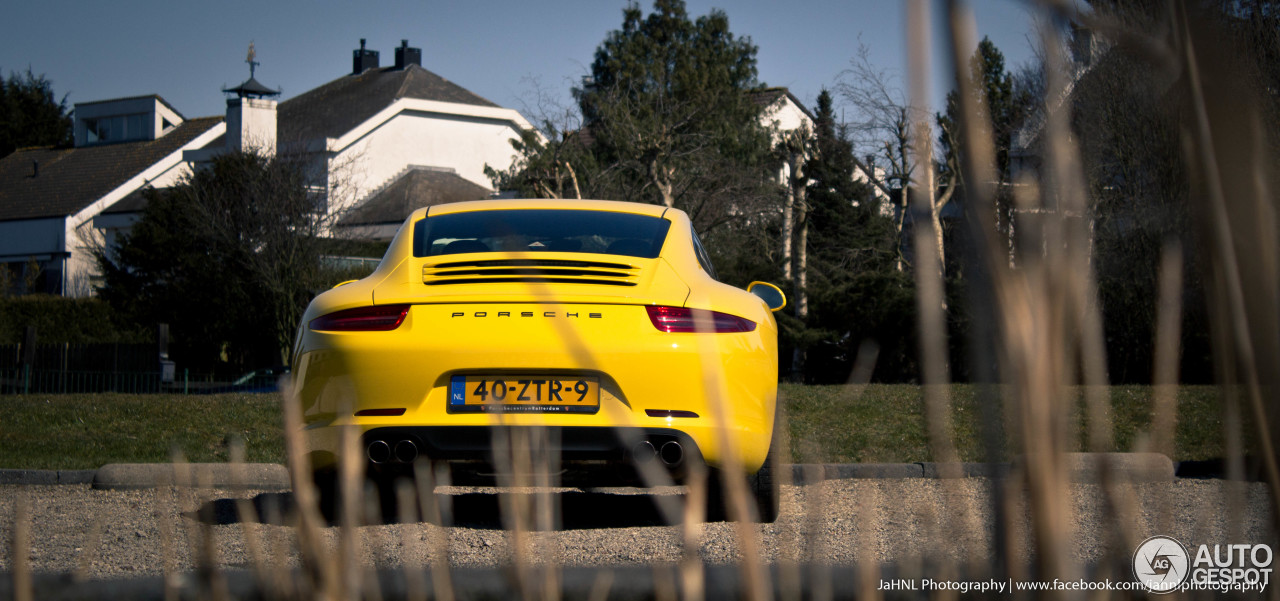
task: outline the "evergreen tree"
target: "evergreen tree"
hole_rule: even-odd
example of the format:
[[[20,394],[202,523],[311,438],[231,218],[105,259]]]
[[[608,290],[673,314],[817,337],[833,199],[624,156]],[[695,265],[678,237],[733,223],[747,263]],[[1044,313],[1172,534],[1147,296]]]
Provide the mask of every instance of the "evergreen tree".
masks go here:
[[[880,348],[876,378],[897,380],[914,377],[910,338],[901,334],[913,330],[914,307],[910,277],[896,270],[896,236],[892,218],[883,214],[870,184],[854,180],[855,166],[852,144],[846,131],[836,123],[831,94],[824,89],[816,102],[814,134],[809,144],[807,201],[809,209],[808,291],[811,309],[806,323],[783,318],[788,342],[804,349],[806,380],[815,381],[844,382],[860,345],[869,340]]]
[[[656,0],[652,12],[645,17],[635,3],[624,9],[622,28],[609,33],[596,51],[588,83],[575,92],[586,127],[590,132],[599,164],[614,166],[609,176],[614,197],[623,200],[659,203],[687,210],[703,231],[739,216],[749,216],[776,205],[778,190],[764,185],[762,176],[771,170],[769,133],[759,124],[759,110],[747,92],[757,88],[756,47],[750,40],[732,35],[726,13],[716,10],[691,22],[682,0]]]
[[[35,76],[29,67],[24,74],[13,73],[6,79],[0,79],[0,157],[6,156],[16,149],[33,146],[67,145],[71,143],[72,125],[65,95],[60,101],[55,100],[51,82],[43,75]]]
[[[973,88],[981,94],[976,100],[982,117],[988,119],[994,139],[996,166],[999,181],[1007,182],[1009,178],[1009,157],[1013,135],[1031,110],[1034,100],[1027,90],[1016,88],[1014,76],[1006,69],[1004,56],[989,38],[984,37],[970,61],[970,72],[966,75],[976,84]],[[945,157],[953,157],[964,148],[964,135],[957,89],[948,93],[945,113],[936,117],[941,131],[939,143]],[[960,166],[959,160],[946,160],[944,166]]]

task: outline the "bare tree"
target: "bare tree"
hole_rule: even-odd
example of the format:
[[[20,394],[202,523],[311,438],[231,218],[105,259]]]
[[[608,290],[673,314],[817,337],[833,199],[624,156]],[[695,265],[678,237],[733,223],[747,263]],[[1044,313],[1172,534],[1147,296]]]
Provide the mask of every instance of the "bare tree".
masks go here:
[[[853,109],[852,120],[847,124],[855,147],[854,161],[870,183],[891,198],[897,198],[893,222],[900,237],[908,214],[911,180],[923,153],[931,150],[917,148],[917,129],[929,130],[934,115],[924,107],[912,107],[893,73],[871,63],[868,45],[861,43],[848,68],[840,74],[836,90],[847,106]],[[933,190],[916,192],[931,195],[929,218],[938,237],[937,251],[940,268],[945,265],[945,252],[942,243],[941,212],[953,197],[958,170],[952,166],[943,170],[947,175],[934,179]],[[933,156],[926,156],[924,160],[934,160]],[[901,271],[901,259],[897,265]]]

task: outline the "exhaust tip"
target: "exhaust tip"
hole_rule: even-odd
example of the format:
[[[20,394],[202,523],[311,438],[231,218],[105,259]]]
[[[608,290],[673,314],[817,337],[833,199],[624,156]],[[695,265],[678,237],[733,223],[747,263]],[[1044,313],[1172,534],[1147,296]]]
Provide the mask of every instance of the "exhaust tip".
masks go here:
[[[633,460],[637,463],[645,463],[656,458],[657,452],[653,444],[646,440],[634,445],[631,452]]]
[[[367,448],[367,456],[372,463],[379,464],[384,463],[390,459],[392,455],[390,446],[384,440],[375,440],[370,442]]]
[[[668,441],[661,446],[660,451],[660,456],[663,462],[671,467],[679,464],[683,461],[683,449],[680,443],[676,441]]]
[[[402,440],[396,443],[394,450],[395,458],[399,461],[405,463],[411,463],[418,457],[418,450],[414,442],[407,440]]]

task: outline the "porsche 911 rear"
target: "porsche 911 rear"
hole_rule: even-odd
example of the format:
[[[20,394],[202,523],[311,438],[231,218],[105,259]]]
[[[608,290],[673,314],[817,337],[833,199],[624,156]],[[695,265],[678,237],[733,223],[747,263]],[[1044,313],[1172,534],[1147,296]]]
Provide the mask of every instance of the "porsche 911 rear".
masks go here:
[[[770,446],[776,402],[776,326],[768,307],[756,296],[713,280],[684,213],[659,207],[597,201],[482,201],[421,209],[408,220],[373,276],[327,291],[312,302],[300,327],[294,370],[313,465],[322,470],[335,464],[344,425],[360,431],[360,450],[372,474],[393,475],[420,459],[450,463],[459,473],[493,474],[495,438],[510,442],[537,428],[555,445],[565,481],[586,484],[637,482],[637,465],[661,466],[679,481],[693,461],[716,467],[733,464],[752,474],[763,465]]]

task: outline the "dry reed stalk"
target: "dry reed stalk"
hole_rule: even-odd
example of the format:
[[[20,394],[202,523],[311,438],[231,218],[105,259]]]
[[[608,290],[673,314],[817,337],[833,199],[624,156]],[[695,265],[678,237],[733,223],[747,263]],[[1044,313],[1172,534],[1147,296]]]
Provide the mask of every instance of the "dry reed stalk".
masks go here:
[[[1153,370],[1153,416],[1149,434],[1151,450],[1171,457],[1176,457],[1177,394],[1179,354],[1181,331],[1183,272],[1182,268],[1183,262],[1181,245],[1172,242],[1163,249],[1160,272],[1158,309],[1155,348],[1155,364]]]
[[[171,477],[168,481],[162,481],[156,489],[155,500],[155,512],[160,540],[162,557],[161,562],[165,601],[171,601],[179,598],[180,586],[176,555],[177,554],[176,531],[173,521],[175,514],[179,520],[182,512],[178,502],[173,480]],[[177,453],[174,453],[176,462]]]
[[[741,450],[729,435],[729,420],[732,413],[723,376],[717,368],[720,355],[717,339],[703,336],[696,341],[698,352],[703,368],[703,393],[710,401],[711,411],[715,419],[715,437],[721,461],[719,472],[728,518],[732,520],[741,555],[740,565],[745,597],[753,601],[763,601],[772,591],[768,570],[763,567],[754,516],[759,515],[748,490]],[[695,330],[712,331],[714,326],[706,316],[695,318]]]
[[[532,498],[534,530],[543,534],[538,537],[537,553],[545,560],[541,568],[543,576],[543,599],[560,599],[562,558],[559,549],[551,534],[560,527],[561,510],[557,501],[561,496],[551,490],[559,485],[559,440],[553,440],[549,428],[538,426],[531,431],[532,449],[536,454],[531,457],[535,491]]]
[[[236,499],[237,518],[240,524],[245,547],[250,557],[249,567],[254,579],[258,586],[268,592],[273,591],[276,580],[270,577],[271,571],[264,553],[263,541],[258,537],[257,527],[262,523],[250,499],[241,496]],[[230,439],[229,454],[232,484],[234,488],[246,487],[248,482],[245,463],[246,451],[244,441],[241,437],[235,436]]]
[[[853,518],[860,534],[855,542],[858,580],[858,597],[868,601],[878,601],[884,597],[877,584],[881,574],[881,563],[874,533],[874,524],[883,523],[880,509],[882,505],[882,497],[880,489],[874,480],[869,482],[868,494],[859,496],[854,505]]]
[[[340,427],[339,477],[338,488],[339,492],[337,513],[339,517],[338,544],[335,567],[338,574],[338,598],[354,600],[359,599],[364,586],[364,567],[361,560],[363,556],[359,530],[367,501],[363,456],[359,448],[359,430],[351,423]],[[354,411],[345,402],[338,415],[353,415]]]
[[[34,595],[31,568],[29,564],[30,542],[30,532],[28,500],[25,494],[18,494],[14,501],[12,538],[10,543],[11,571],[11,587],[14,601],[33,601]]]
[[[914,144],[919,157],[913,183],[918,192],[910,200],[916,219],[911,226],[914,240],[918,327],[920,338],[925,419],[930,455],[937,464],[944,501],[949,510],[958,512],[958,519],[945,521],[946,534],[937,538],[944,553],[944,564],[948,564],[966,548],[974,548],[983,531],[977,518],[978,512],[957,479],[963,476],[952,436],[951,410],[945,310],[947,306],[943,286],[943,266],[940,261],[941,236],[934,199],[936,186],[933,159],[932,128],[923,117],[929,98],[931,20],[928,5],[924,0],[915,0],[908,5],[908,59],[910,71],[910,94],[912,110],[919,120],[913,124]],[[957,44],[962,41],[955,34],[962,18],[953,3],[951,9],[952,36]],[[926,519],[927,524],[945,525],[941,520]],[[920,218],[926,214],[930,216],[926,226]],[[960,55],[959,49],[953,49],[953,54]]]
[[[923,115],[928,115],[930,65],[929,58],[931,35],[928,3],[924,0],[912,0],[908,5],[908,58],[910,77],[911,112],[917,120],[912,127],[915,138],[913,142],[918,159],[912,183],[917,190],[910,200],[915,219],[912,225],[918,314],[926,427],[933,459],[943,464],[939,469],[954,469],[957,458],[951,440],[950,406],[948,385],[949,375],[946,352],[945,300],[943,290],[942,272],[943,266],[939,260],[939,235],[932,217],[926,225],[920,218],[934,213],[935,177],[933,161],[932,129]]]
[[[1194,154],[1192,159],[1202,178],[1208,212],[1209,246],[1219,298],[1217,337],[1222,344],[1218,353],[1230,353],[1231,362],[1238,371],[1222,372],[1228,384],[1238,377],[1258,432],[1258,442],[1272,499],[1273,517],[1280,516],[1280,471],[1262,393],[1259,363],[1269,363],[1272,368],[1276,359],[1256,353],[1251,328],[1260,326],[1251,323],[1241,271],[1243,267],[1233,242],[1237,233],[1260,244],[1262,253],[1274,252],[1276,247],[1275,216],[1271,210],[1265,184],[1254,190],[1238,190],[1256,195],[1233,197],[1238,211],[1251,211],[1260,232],[1233,232],[1224,183],[1218,160],[1214,127],[1228,124],[1211,122],[1209,100],[1223,101],[1221,94],[1237,91],[1205,90],[1198,62],[1208,58],[1199,54],[1211,49],[1197,48],[1196,36],[1184,8],[1178,12],[1178,26],[1184,42],[1184,57],[1193,117],[1190,127]],[[1267,313],[1274,313],[1280,304],[1276,297],[1277,277],[1274,256],[1267,256],[1252,276],[1257,278],[1253,293],[1260,294]],[[1257,155],[1261,150],[1257,137],[1257,117],[1251,105],[1245,102],[1244,117],[1236,117],[1249,122],[1242,133],[1250,134],[1244,146]],[[1253,317],[1262,317],[1264,331],[1271,332],[1275,315],[1260,315],[1255,311]],[[1252,164],[1255,178],[1242,182],[1246,184],[1261,181],[1260,165]],[[1241,182],[1233,181],[1233,188],[1241,189]],[[1217,94],[1215,99],[1207,98],[1208,93]]]
[[[330,596],[339,589],[336,571],[336,562],[326,545],[321,530],[324,521],[320,510],[319,499],[305,442],[302,438],[303,423],[295,385],[286,387],[282,396],[282,411],[287,460],[295,504],[297,544],[303,570],[303,577],[294,579],[297,586],[295,595],[299,597]]]
[[[808,533],[802,525],[809,525],[808,520],[799,522],[795,528],[780,528],[775,537],[777,552],[778,594],[779,598],[788,601],[798,601],[803,597],[804,581],[804,539]],[[793,484],[791,445],[791,440],[787,414],[779,401],[776,419],[778,423],[774,429],[772,465],[768,466],[772,471],[772,477],[776,479],[780,490]],[[801,515],[808,514],[802,510]]]
[[[101,538],[105,523],[104,515],[99,514],[95,516],[82,547],[77,563],[77,568],[73,576],[75,580],[82,581],[90,578],[92,565],[96,558],[101,544]],[[163,540],[164,536],[162,533],[162,550],[166,574],[168,571],[168,540]],[[158,511],[156,515],[158,522],[164,518]]]
[[[421,460],[414,463],[414,481],[417,489],[419,509],[424,520],[432,524],[438,525],[434,529],[432,572],[432,590],[436,599],[440,601],[452,601],[454,597],[449,561],[449,543],[447,529],[450,522],[449,506],[440,502],[440,497],[435,494],[436,484],[448,485],[448,466],[441,464],[436,474],[433,474],[429,462]]]
[[[507,491],[498,493],[499,506],[504,530],[508,533],[510,542],[509,550],[515,589],[523,599],[535,599],[534,569],[529,546],[530,537],[529,532],[531,516],[530,496],[527,492],[530,473],[528,461],[529,437],[526,429],[509,426],[508,415],[499,413],[495,417],[501,427],[496,429],[491,439],[493,456],[495,460],[496,484]]]
[[[675,583],[676,577],[672,570],[669,566],[659,564],[655,564],[652,568],[652,577],[654,596],[655,601],[679,601]]]
[[[211,474],[207,471],[196,473],[195,490],[191,493],[196,502],[199,524],[197,528],[199,552],[196,557],[196,571],[201,590],[210,596],[215,601],[230,601],[230,593],[227,582],[221,568],[220,558],[218,553],[216,533],[213,528],[214,517],[212,500],[207,492],[212,489]]]
[[[601,569],[597,574],[596,578],[589,593],[588,601],[607,601],[608,597],[614,578],[614,574],[612,570],[606,569]]]
[[[425,566],[412,564],[409,559],[413,552],[425,546],[419,544],[419,537],[415,537],[411,525],[417,520],[413,485],[407,480],[401,479],[396,482],[395,490],[398,513],[397,520],[401,531],[402,565],[405,581],[405,601],[428,601],[428,591],[424,570]],[[423,511],[421,519],[426,519],[426,513]]]
[[[703,529],[705,525],[709,473],[705,466],[696,462],[690,466],[683,517],[680,523],[680,535],[682,542],[682,551],[679,567],[680,591],[683,599],[687,601],[699,601],[705,598],[705,566],[700,555]]]

